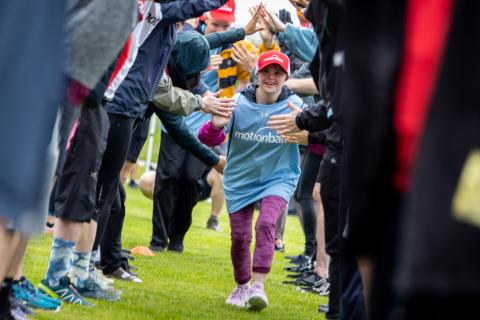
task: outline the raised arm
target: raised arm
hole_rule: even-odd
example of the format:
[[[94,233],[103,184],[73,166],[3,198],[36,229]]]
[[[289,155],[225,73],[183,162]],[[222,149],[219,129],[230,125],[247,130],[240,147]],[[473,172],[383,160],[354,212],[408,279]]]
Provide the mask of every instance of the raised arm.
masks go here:
[[[159,24],[162,25],[173,24],[177,22],[201,16],[205,12],[217,9],[227,2],[227,0],[178,0],[174,1],[166,2],[159,1],[161,6],[162,18]]]

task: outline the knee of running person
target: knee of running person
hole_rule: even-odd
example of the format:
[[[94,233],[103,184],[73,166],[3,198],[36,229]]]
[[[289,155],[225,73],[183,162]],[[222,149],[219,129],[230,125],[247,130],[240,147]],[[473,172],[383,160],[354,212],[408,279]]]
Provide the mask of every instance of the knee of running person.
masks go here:
[[[250,245],[250,244],[252,240],[252,233],[250,232],[246,232],[243,230],[232,230],[231,233],[231,238],[232,244],[243,245]]]
[[[207,181],[211,187],[212,186],[215,184],[219,183],[221,184],[223,180],[223,175],[214,169],[211,169],[207,176]]]
[[[270,219],[259,217],[255,226],[255,230],[257,234],[260,233],[266,233],[270,234],[270,233],[274,234],[275,233],[275,229],[276,223]]]
[[[141,191],[147,198],[152,199],[153,199],[154,188],[155,182],[155,172],[153,171],[147,171],[140,177],[139,182],[139,187]]]

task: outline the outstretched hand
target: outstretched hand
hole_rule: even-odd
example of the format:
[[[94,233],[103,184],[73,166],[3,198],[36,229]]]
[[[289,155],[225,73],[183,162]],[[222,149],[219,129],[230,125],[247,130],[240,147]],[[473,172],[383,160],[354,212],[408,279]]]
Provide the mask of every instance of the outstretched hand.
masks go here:
[[[232,59],[237,63],[243,66],[247,71],[252,72],[255,66],[257,57],[255,53],[250,52],[242,41],[241,41],[239,42],[238,42],[232,46]]]
[[[263,3],[260,3],[260,4],[250,8],[249,10],[251,15],[255,15],[256,12],[260,12],[260,14],[258,18],[258,22],[261,27],[261,29],[259,32],[261,38],[263,43],[266,48],[272,48],[274,44],[274,40],[273,39],[274,35],[269,29],[269,27],[264,17],[261,13],[264,7]]]
[[[308,143],[308,138],[309,132],[307,131],[299,131],[301,132],[285,135],[281,135],[281,136],[285,141],[289,143],[296,144],[307,145]]]
[[[286,135],[302,131],[298,127],[295,121],[297,114],[301,112],[301,109],[297,107],[292,103],[288,101],[288,107],[293,111],[289,114],[277,115],[271,116],[268,122],[269,127],[274,130],[280,135]]]
[[[263,26],[259,24],[258,25],[259,19],[261,16],[260,8],[259,6],[256,10],[252,10],[249,12],[253,15],[252,16],[249,22],[245,25],[244,29],[246,35],[250,35],[258,31],[264,30],[264,26]]]
[[[235,100],[230,98],[218,98],[222,90],[214,93],[210,93],[206,95],[202,98],[202,104],[201,111],[215,115],[226,117],[229,117],[233,109],[236,105]]]
[[[283,32],[285,31],[286,26],[274,13],[270,11],[264,6],[260,7],[260,12],[262,16],[262,18],[269,30],[274,33]]]

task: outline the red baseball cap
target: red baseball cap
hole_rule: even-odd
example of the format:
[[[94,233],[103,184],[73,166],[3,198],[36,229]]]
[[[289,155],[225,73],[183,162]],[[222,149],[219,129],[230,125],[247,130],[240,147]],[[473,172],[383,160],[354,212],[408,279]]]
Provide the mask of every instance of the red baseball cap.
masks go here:
[[[230,22],[235,22],[235,0],[228,0],[223,6],[215,10],[210,11],[210,14],[213,19],[218,20]]]
[[[287,55],[279,51],[273,50],[271,50],[261,54],[258,58],[257,65],[257,72],[268,66],[268,65],[275,64],[279,65],[290,77],[290,63],[289,59]]]

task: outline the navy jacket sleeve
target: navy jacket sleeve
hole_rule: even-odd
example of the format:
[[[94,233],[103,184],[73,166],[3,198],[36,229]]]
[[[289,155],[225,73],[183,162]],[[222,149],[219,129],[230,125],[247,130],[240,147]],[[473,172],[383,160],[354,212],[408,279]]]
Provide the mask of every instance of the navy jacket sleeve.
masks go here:
[[[210,46],[210,49],[214,49],[222,46],[227,44],[231,44],[244,39],[245,37],[245,32],[243,28],[232,29],[224,32],[219,32],[211,33],[205,36]]]
[[[210,149],[204,145],[192,134],[184,121],[183,117],[166,112],[156,108],[155,112],[168,132],[169,135],[173,138],[176,143],[190,152],[206,164],[210,166],[216,165],[220,158]]]
[[[298,128],[302,130],[306,130],[310,132],[315,132],[320,131],[327,128],[332,124],[333,120],[333,116],[331,113],[331,108],[327,108],[321,101],[316,104],[303,109],[302,112],[298,113],[295,120]]]
[[[308,135],[308,143],[311,144],[321,144],[325,145],[326,143],[326,136],[324,131],[321,131],[317,132],[310,132]]]
[[[179,0],[175,1],[167,2],[159,4],[161,5],[162,18],[158,25],[166,25],[173,24],[179,21],[185,20],[201,16],[205,12],[217,9],[227,2],[227,0]]]

